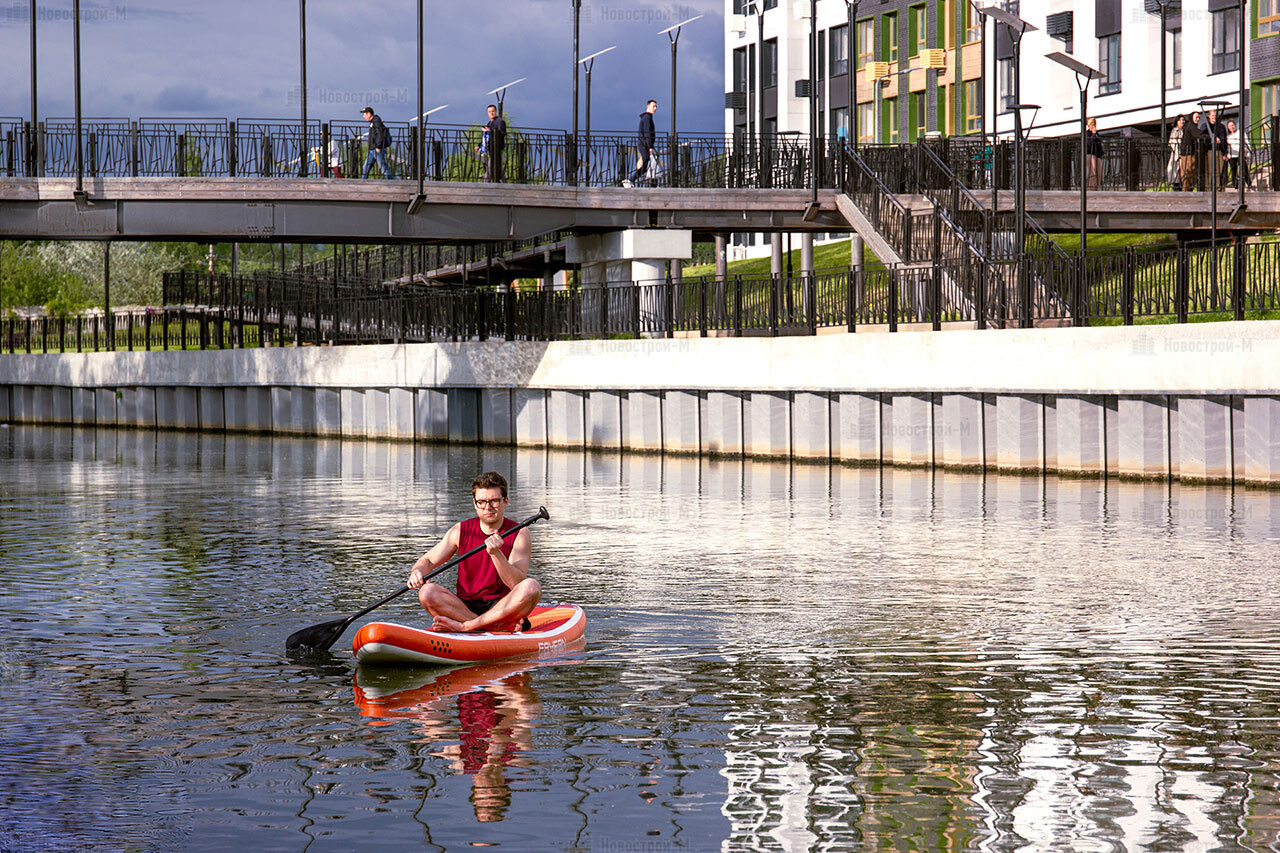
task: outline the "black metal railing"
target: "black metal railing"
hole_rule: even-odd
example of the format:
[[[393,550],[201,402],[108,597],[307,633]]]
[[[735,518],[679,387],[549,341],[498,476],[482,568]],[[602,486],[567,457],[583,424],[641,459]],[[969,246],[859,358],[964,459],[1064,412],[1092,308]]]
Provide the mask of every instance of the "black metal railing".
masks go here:
[[[82,121],[81,147],[86,175],[97,177],[361,177],[368,153],[366,124],[358,120],[302,123],[289,119],[145,118],[92,118]],[[374,164],[372,177],[416,178],[420,160],[426,181],[504,180],[512,183],[593,186],[615,186],[636,169],[636,134],[616,131],[574,135],[558,129],[512,128],[497,160],[492,149],[484,150],[479,126],[427,125],[424,131],[406,122],[386,122],[392,140],[385,150],[390,176]],[[816,167],[820,187],[837,186],[841,139],[822,139],[815,167],[807,139],[795,134],[755,135],[683,132],[674,141],[665,133],[657,133],[655,166],[640,182],[654,186],[722,188],[807,188]],[[75,168],[75,122],[68,118],[50,118],[34,123],[16,118],[0,118],[0,175],[11,177],[71,176]],[[1135,191],[1177,188],[1181,180],[1168,141],[1134,136],[1103,136],[1100,170],[1092,188]],[[930,141],[940,158],[968,189],[1012,189],[1015,142],[968,135]],[[1078,135],[1026,140],[1024,153],[1030,190],[1072,190],[1081,185]],[[1273,117],[1264,117],[1248,128],[1240,172],[1252,189],[1280,190],[1280,137]],[[860,144],[859,155],[892,193],[907,193],[920,186],[914,144]],[[1208,157],[1201,157],[1199,173],[1207,169]]]
[[[1280,314],[1280,242],[1249,240],[1239,234],[1216,242],[1135,248],[1071,258],[1070,266],[1052,273],[1068,277],[1061,287],[1076,306],[1070,316],[1042,290],[1024,290],[1012,261],[823,270],[792,276],[703,276],[561,290],[504,290],[391,285],[372,293],[365,286],[276,273],[230,276],[185,271],[165,275],[166,307],[67,317],[11,316],[0,321],[0,353],[31,353],[213,349],[291,345],[337,345],[453,340],[543,340],[690,335],[774,336],[816,334],[819,329],[877,327],[894,331],[908,324],[941,328],[950,322],[972,327],[985,315],[998,328],[1048,323],[1131,324],[1139,320],[1242,319]],[[1084,291],[1067,291],[1079,279]]]
[[[898,254],[903,263],[912,263],[914,257],[913,248],[913,214],[898,198],[860,154],[851,147],[846,147],[843,151],[845,165],[842,171],[842,188],[860,207],[872,225]]]
[[[307,122],[251,118],[236,119],[94,118],[82,121],[81,147],[86,175],[97,177],[363,177],[369,152],[366,123],[359,121]],[[420,160],[423,178],[432,181],[502,181],[524,184],[616,186],[637,167],[637,141],[635,133],[603,132],[577,136],[555,129],[511,128],[501,149],[486,147],[479,126],[428,125],[424,131],[406,122],[386,122],[391,141],[383,150],[390,174],[383,174],[381,163],[371,163],[370,177],[416,180]],[[814,168],[807,141],[788,134],[743,136],[718,133],[683,133],[673,142],[667,133],[657,133],[653,165],[637,184],[670,187],[807,188]],[[36,123],[0,118],[0,173],[13,177],[65,177],[75,175],[75,120],[51,117]],[[831,167],[822,170],[829,179]]]

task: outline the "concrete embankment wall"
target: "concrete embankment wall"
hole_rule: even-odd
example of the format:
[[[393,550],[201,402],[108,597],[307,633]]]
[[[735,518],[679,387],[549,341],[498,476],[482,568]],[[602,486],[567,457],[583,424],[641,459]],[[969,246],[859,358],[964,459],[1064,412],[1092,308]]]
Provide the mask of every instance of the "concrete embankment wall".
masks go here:
[[[874,333],[785,338],[433,344],[175,352],[0,356],[0,421],[121,427],[223,430],[399,440],[447,441],[895,464],[1280,485],[1280,321],[1126,328]]]

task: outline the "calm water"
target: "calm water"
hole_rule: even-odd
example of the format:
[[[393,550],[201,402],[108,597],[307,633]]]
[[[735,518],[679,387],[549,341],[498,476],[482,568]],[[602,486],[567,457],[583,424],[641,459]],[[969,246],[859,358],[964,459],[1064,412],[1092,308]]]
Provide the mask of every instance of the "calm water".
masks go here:
[[[949,849],[1276,849],[1280,844],[1280,493],[925,472],[292,440],[9,427],[0,431],[0,610],[8,634],[0,649],[0,849],[282,850],[461,849],[477,845],[556,851]],[[343,642],[321,660],[289,659],[282,642],[294,629],[353,612],[402,584],[410,562],[469,507],[469,480],[489,467],[509,473],[516,519],[547,505],[553,520],[535,528],[534,567],[548,598],[582,603],[588,610],[588,645],[558,661],[463,670],[357,671]],[[405,621],[418,618],[408,596],[373,615]]]

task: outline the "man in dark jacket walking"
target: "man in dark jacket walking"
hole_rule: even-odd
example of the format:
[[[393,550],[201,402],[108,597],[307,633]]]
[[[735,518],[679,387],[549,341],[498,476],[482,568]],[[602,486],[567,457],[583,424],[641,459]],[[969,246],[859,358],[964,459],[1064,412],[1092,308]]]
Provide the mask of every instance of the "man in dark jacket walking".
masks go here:
[[[1199,158],[1202,136],[1200,128],[1200,113],[1192,113],[1191,120],[1185,123],[1180,143],[1181,190],[1190,192],[1199,190],[1200,182]]]
[[[500,182],[504,181],[503,152],[507,130],[504,119],[500,116],[496,105],[491,104],[487,106],[488,121],[483,127],[483,139],[481,147],[488,158],[486,165],[486,180],[490,182]]]
[[[362,179],[368,179],[371,168],[375,162],[379,165],[385,178],[391,178],[392,174],[385,153],[391,142],[390,132],[379,116],[375,114],[371,107],[367,107],[362,110],[362,115],[369,124],[368,137],[368,152],[363,169]]]
[[[639,147],[638,164],[636,169],[629,179],[624,179],[622,183],[623,187],[630,187],[648,171],[656,142],[656,133],[653,116],[657,109],[657,102],[651,99],[647,103],[645,112],[640,114],[640,119],[638,129],[638,143]]]

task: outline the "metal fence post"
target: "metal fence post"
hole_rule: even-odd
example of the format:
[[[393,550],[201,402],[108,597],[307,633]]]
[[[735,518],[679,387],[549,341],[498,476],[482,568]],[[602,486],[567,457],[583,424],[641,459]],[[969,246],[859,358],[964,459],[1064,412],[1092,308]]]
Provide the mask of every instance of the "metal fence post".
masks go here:
[[[898,291],[900,271],[896,268],[890,270],[887,278],[889,290],[888,297],[888,323],[890,332],[897,332],[897,327],[899,295]]]
[[[1189,253],[1185,243],[1180,243],[1177,250],[1176,287],[1175,293],[1177,322],[1184,323],[1188,322],[1189,306],[1189,278],[1190,274],[1189,267]],[[1127,310],[1132,314],[1131,305]]]
[[[1273,115],[1270,124],[1270,143],[1269,147],[1270,161],[1270,182],[1272,191],[1280,191],[1280,116]]]
[[[1245,320],[1246,291],[1247,287],[1247,259],[1246,255],[1247,245],[1244,234],[1234,234],[1233,239],[1233,248],[1234,252],[1233,265],[1233,319],[1238,320]]]
[[[903,218],[903,241],[904,245],[901,248],[903,262],[908,264],[912,262],[913,252],[912,253],[914,222],[914,215],[912,211],[907,210]]]
[[[332,178],[332,173],[331,161],[329,156],[331,141],[331,134],[330,125],[327,121],[321,124],[321,150],[319,155],[320,163],[320,176],[324,178]],[[415,144],[414,150],[416,159],[418,156],[418,149]]]
[[[742,283],[741,274],[735,274],[734,279],[734,292],[733,325],[734,333],[735,337],[741,337],[743,329],[742,320]]]
[[[235,121],[229,121],[227,143],[228,147],[227,152],[228,171],[230,177],[237,177],[238,164],[237,126]]]
[[[666,315],[666,331],[665,336],[669,339],[674,337],[675,315],[675,290],[671,270],[669,265],[665,277],[663,293],[664,295],[664,312]]]
[[[772,338],[778,336],[779,330],[779,276],[771,273],[769,277],[768,297],[769,319],[769,333]]]
[[[699,323],[700,337],[708,337],[707,298],[707,278],[705,275],[700,277],[699,288]]]
[[[847,272],[845,306],[847,329],[848,333],[856,333],[856,317],[857,303],[855,299],[855,293],[857,269],[851,264]]]

